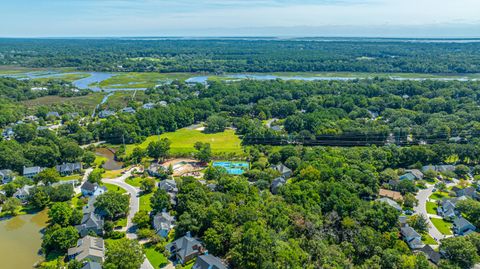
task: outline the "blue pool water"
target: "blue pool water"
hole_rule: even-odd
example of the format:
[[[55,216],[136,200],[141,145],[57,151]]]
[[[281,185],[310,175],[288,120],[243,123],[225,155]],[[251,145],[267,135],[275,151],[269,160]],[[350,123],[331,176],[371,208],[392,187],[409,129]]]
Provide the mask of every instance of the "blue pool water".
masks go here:
[[[249,169],[249,163],[245,162],[214,162],[213,165],[213,167],[221,167],[225,168],[228,174],[235,175],[240,175],[244,173],[245,171]]]

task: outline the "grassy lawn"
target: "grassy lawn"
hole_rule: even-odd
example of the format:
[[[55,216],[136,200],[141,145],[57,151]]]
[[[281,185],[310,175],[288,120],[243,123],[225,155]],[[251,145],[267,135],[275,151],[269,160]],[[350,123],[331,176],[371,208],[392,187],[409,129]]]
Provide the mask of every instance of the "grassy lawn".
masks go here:
[[[139,177],[134,177],[136,178],[131,179],[133,178],[128,178],[124,181],[128,184],[135,187],[140,187],[141,185],[141,181],[142,183],[143,178]]]
[[[102,178],[116,178],[120,176],[124,170],[122,169],[120,170],[106,170],[102,176]]]
[[[140,196],[140,203],[139,208],[141,211],[145,211],[149,212],[153,209],[151,207],[150,198],[153,196],[154,192]]]
[[[445,220],[438,218],[431,218],[431,220],[434,225],[442,234],[447,235],[451,235],[452,233],[452,228],[453,224],[445,221]]]
[[[147,258],[153,266],[155,268],[161,268],[168,264],[168,259],[161,253],[155,250],[153,246],[145,246],[145,253]]]
[[[97,167],[101,166],[104,163],[108,161],[108,158],[103,156],[97,155],[96,156],[94,163]]]
[[[242,155],[243,151],[241,145],[241,141],[239,137],[235,135],[234,130],[226,130],[225,132],[213,134],[206,134],[200,131],[187,129],[180,129],[175,132],[162,134],[160,138],[167,138],[172,142],[170,152],[172,154],[186,154],[195,152],[194,146],[195,142],[211,143],[212,152],[213,154],[224,153],[232,153],[236,155]],[[150,136],[142,143],[138,145],[127,145],[126,153],[130,155],[136,146],[143,148],[147,148],[148,144],[153,141],[158,140],[160,136]]]
[[[439,244],[433,239],[435,238],[432,237],[427,233],[423,234],[422,235],[422,241],[426,244],[431,245],[435,245]]]
[[[62,177],[59,178],[60,181],[78,180],[82,178],[82,176],[78,174],[74,174],[76,175],[73,175]]]
[[[441,200],[441,199],[449,197],[448,194],[449,193],[443,192],[436,192],[432,194],[429,198],[429,199],[436,200]]]
[[[124,189],[118,186],[111,184],[106,183],[102,184],[107,188],[108,191],[116,192],[122,194],[126,193],[127,191]]]
[[[426,209],[428,214],[435,214],[436,216],[437,212],[437,207],[438,207],[436,203],[435,202],[431,202],[427,201],[426,205]]]
[[[118,220],[117,220],[114,225],[114,227],[126,227],[127,225],[127,218],[122,218]]]

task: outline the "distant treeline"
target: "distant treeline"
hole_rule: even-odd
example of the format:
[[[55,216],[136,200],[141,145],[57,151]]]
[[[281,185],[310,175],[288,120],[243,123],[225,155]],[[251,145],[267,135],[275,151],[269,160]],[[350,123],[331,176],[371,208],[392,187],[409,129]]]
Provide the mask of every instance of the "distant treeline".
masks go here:
[[[375,42],[360,40],[321,42],[317,41],[241,40],[148,40],[76,39],[61,40],[41,39],[0,39],[0,65],[21,65],[31,67],[75,67],[82,70],[96,71],[179,72],[209,72],[213,73],[232,72],[399,72],[426,73],[480,73],[480,43],[425,43],[382,41]]]

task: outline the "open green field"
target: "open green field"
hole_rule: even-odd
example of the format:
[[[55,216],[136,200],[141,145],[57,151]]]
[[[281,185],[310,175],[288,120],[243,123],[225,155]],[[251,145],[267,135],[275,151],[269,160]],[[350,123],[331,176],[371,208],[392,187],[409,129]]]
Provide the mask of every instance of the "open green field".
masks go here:
[[[63,104],[70,104],[77,107],[84,108],[94,111],[92,110],[102,101],[104,94],[102,93],[92,93],[84,96],[70,97],[50,96],[46,96],[38,98],[31,100],[23,101],[22,103],[29,107],[43,106],[43,105],[47,106],[65,103]]]
[[[99,87],[112,88],[147,88],[173,80],[185,80],[196,75],[192,73],[162,73],[146,72],[142,73],[138,72],[132,72],[130,73],[120,73],[117,75],[99,83]]]
[[[453,224],[444,220],[440,218],[431,218],[431,220],[434,225],[442,234],[446,235],[450,235],[452,234],[452,230]]]
[[[36,78],[32,80],[36,81],[40,81],[44,82],[52,80],[62,80],[66,81],[71,82],[88,77],[91,75],[87,73],[76,73],[74,74],[70,73],[67,73],[53,77],[45,78]]]
[[[200,131],[183,128],[172,133],[167,133],[160,135],[161,138],[167,138],[172,142],[170,152],[173,155],[183,155],[195,152],[194,145],[197,142],[210,143],[213,154],[224,153],[232,153],[239,156],[243,154],[240,137],[236,136],[233,130],[226,130],[225,132],[212,134],[206,134]],[[153,141],[158,140],[159,136],[151,136],[142,143],[138,145],[127,145],[126,154],[131,154],[134,148],[138,146],[142,148],[147,148],[148,144]]]

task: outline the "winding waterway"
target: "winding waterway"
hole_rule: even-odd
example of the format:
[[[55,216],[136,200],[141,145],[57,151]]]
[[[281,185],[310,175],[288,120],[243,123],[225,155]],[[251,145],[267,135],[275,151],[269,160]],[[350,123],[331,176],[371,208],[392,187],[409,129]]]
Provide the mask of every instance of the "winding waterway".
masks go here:
[[[23,269],[32,268],[34,264],[42,260],[43,259],[39,252],[41,248],[42,236],[41,231],[46,227],[47,219],[48,221],[47,210],[34,214],[18,216],[12,218],[0,220],[0,253],[1,261],[0,268],[11,269]]]

